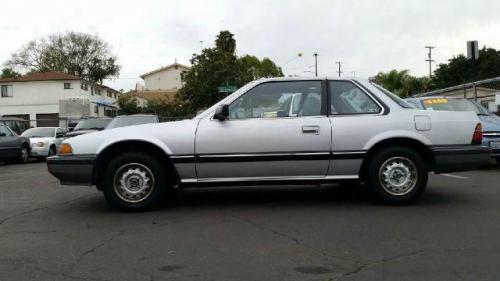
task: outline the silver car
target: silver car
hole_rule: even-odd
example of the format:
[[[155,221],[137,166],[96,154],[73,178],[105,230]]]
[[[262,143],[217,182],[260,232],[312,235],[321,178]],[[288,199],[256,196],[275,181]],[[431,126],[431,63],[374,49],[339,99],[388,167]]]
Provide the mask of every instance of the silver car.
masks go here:
[[[320,183],[353,180],[363,181],[379,199],[390,204],[409,204],[422,194],[427,184],[428,172],[433,171],[437,173],[473,169],[488,161],[491,152],[489,148],[481,147],[481,124],[473,112],[434,112],[415,109],[399,98],[367,80],[355,79],[273,78],[251,82],[192,119],[182,121],[142,125],[106,130],[65,140],[60,147],[58,155],[48,159],[48,170],[64,184],[96,185],[104,194],[110,204],[118,209],[130,211],[146,209],[156,205],[175,188],[248,184]]]
[[[66,131],[65,129],[58,127],[38,127],[26,130],[22,135],[30,140],[30,144],[31,148],[30,152],[30,156],[38,159],[39,160],[44,160],[46,157],[56,155],[58,145],[61,143]]]

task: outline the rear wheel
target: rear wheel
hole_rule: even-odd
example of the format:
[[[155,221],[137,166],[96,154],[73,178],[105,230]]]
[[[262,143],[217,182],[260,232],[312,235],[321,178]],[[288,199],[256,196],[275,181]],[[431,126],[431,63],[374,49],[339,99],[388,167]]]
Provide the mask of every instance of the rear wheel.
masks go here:
[[[368,166],[367,178],[367,182],[374,195],[384,203],[401,205],[412,203],[422,194],[426,187],[428,178],[428,170],[422,158],[415,152],[409,148],[396,146],[382,150],[375,154]]]
[[[166,192],[170,187],[166,170],[157,159],[145,153],[130,152],[119,155],[110,162],[107,168],[104,176],[102,188],[105,196],[110,205],[119,210],[124,211],[141,211],[153,208],[159,204],[166,194]]]

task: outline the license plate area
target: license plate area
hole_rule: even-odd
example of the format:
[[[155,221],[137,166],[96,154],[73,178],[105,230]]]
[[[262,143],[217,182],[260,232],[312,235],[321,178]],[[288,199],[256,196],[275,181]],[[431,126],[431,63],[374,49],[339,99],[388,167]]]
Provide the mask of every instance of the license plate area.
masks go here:
[[[490,148],[495,149],[500,149],[500,141],[491,141],[490,144]]]

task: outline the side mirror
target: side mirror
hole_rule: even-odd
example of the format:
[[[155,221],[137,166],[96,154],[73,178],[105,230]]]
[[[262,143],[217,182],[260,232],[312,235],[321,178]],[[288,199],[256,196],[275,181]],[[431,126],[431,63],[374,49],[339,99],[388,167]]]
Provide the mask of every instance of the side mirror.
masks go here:
[[[56,133],[56,138],[60,138],[64,137],[65,134],[62,132],[58,132],[60,133]]]
[[[216,119],[222,121],[227,120],[229,117],[229,106],[226,104],[218,106],[216,110],[214,115],[214,119]]]

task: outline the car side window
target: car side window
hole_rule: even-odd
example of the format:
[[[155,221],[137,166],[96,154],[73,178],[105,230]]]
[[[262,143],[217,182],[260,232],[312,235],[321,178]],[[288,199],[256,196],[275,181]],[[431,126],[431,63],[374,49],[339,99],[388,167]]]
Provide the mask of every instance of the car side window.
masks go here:
[[[329,90],[331,111],[333,115],[358,114],[372,114],[381,112],[381,107],[370,97],[366,93],[353,83],[348,81],[329,81]]]
[[[11,132],[6,126],[0,125],[0,136],[12,136],[12,133]]]
[[[229,120],[255,118],[275,118],[286,117],[309,116],[316,116],[321,114],[321,81],[292,81],[290,82],[269,82],[258,85],[247,92],[234,101],[229,106]]]

